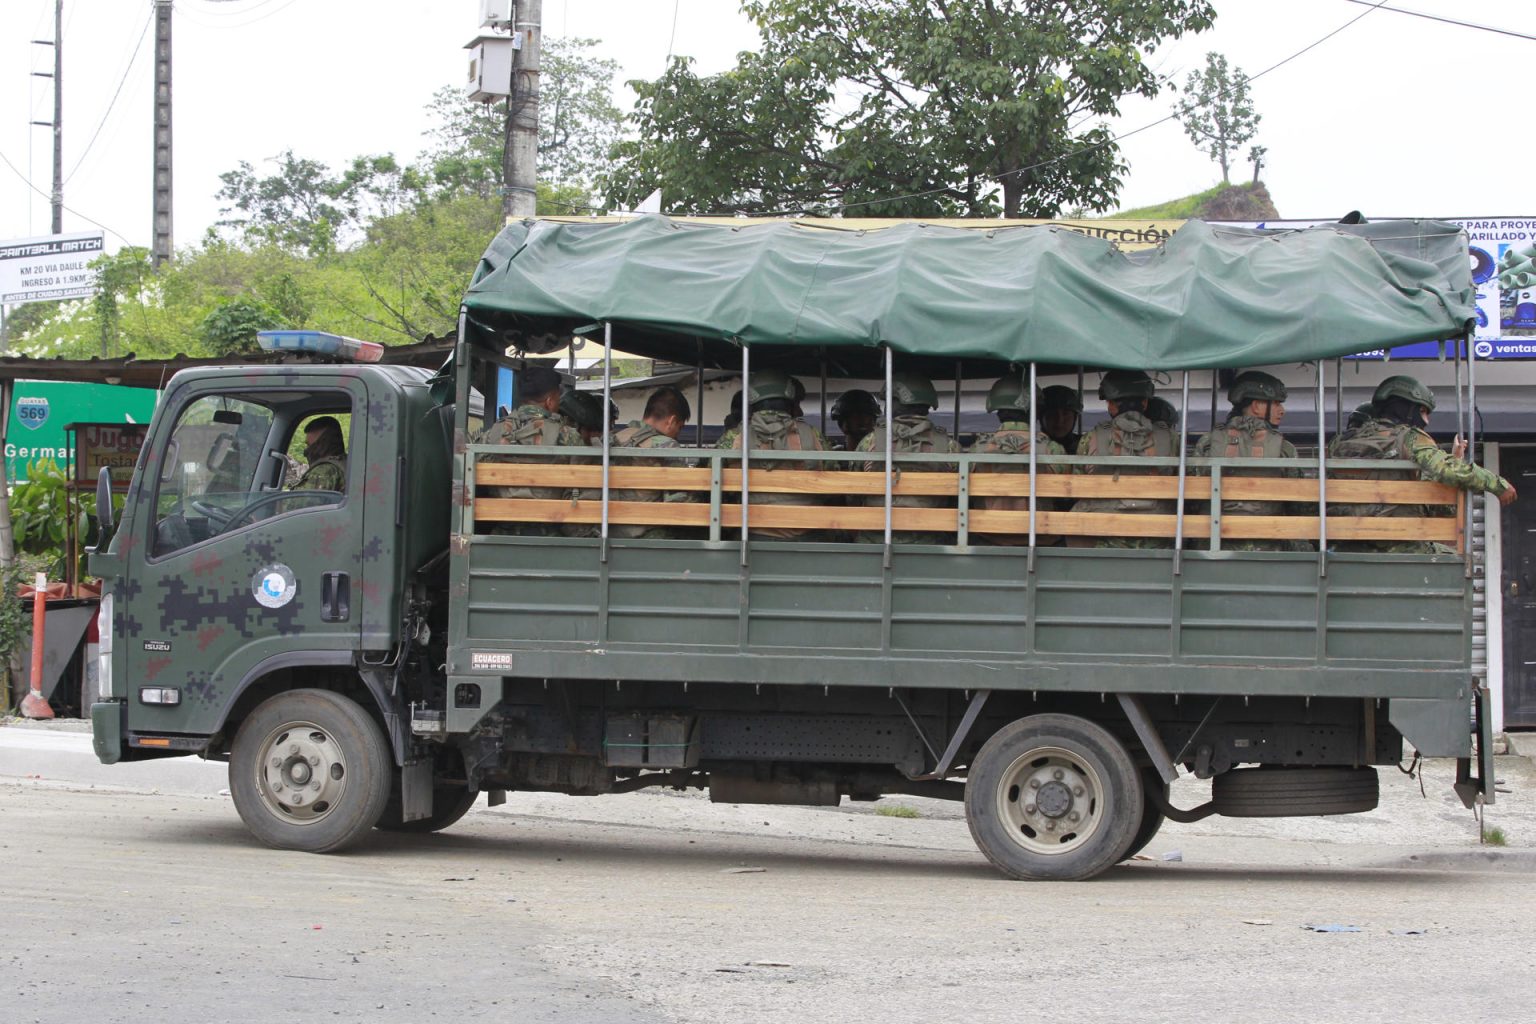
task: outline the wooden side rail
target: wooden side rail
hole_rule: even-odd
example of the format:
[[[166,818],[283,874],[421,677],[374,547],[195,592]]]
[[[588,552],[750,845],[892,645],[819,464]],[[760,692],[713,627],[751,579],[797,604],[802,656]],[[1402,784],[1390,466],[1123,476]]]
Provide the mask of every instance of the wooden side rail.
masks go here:
[[[1039,498],[1103,498],[1126,497],[1175,500],[1179,486],[1176,476],[1079,475],[1040,472],[1035,490]],[[884,496],[884,474],[877,472],[831,470],[750,470],[750,493]],[[1403,480],[1355,480],[1329,477],[1327,491],[1330,503],[1456,505],[1458,489],[1429,481]],[[599,490],[602,481],[601,466],[544,465],[482,462],[476,466],[476,485]],[[1241,476],[1242,470],[1226,470],[1221,479],[1223,500],[1282,501],[1316,504],[1318,490],[1317,479]],[[611,466],[611,489],[704,492],[710,491],[710,470],[681,466]],[[957,497],[957,473],[901,470],[892,484],[895,496]],[[1028,495],[1028,474],[973,468],[968,485],[972,497]],[[1209,500],[1212,478],[1192,475],[1186,478],[1186,501]],[[728,468],[722,472],[723,490],[740,491],[740,469]]]

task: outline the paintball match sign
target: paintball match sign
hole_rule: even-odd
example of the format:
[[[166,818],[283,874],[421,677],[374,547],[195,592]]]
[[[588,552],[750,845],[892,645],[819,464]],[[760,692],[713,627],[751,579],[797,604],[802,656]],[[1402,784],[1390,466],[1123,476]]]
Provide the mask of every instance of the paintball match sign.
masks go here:
[[[95,294],[96,275],[87,265],[103,252],[104,235],[100,232],[56,235],[0,242],[0,305],[15,305],[37,301],[85,298]]]

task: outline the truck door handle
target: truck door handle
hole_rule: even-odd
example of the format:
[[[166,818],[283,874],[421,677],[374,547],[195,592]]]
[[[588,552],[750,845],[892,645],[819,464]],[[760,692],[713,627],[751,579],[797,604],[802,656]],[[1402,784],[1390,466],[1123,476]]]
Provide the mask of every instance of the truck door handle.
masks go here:
[[[321,620],[328,622],[344,622],[350,619],[350,579],[347,573],[334,571],[322,573]]]

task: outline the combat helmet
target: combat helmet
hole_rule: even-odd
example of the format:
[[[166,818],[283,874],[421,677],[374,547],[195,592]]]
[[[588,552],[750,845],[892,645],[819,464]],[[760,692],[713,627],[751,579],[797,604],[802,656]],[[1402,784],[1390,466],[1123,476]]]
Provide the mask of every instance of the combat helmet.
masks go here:
[[[1005,410],[1014,410],[1027,413],[1030,407],[1028,384],[1021,374],[1011,374],[999,378],[990,388],[986,400],[985,407],[988,412],[994,413]]]
[[[892,376],[891,399],[896,405],[921,406],[931,409],[938,405],[937,392],[931,380],[920,374],[909,371],[901,371]]]
[[[783,399],[797,403],[805,394],[804,386],[795,378],[783,370],[771,368],[751,373],[748,401],[752,405],[771,399]]]
[[[1180,420],[1179,411],[1172,403],[1165,399],[1155,396],[1147,401],[1146,410],[1146,417],[1153,422],[1173,428],[1178,427]]]
[[[1370,404],[1379,408],[1390,399],[1399,398],[1434,411],[1436,403],[1433,392],[1415,378],[1404,375],[1394,375],[1382,381],[1375,390]]]
[[[594,432],[600,432],[603,428],[601,399],[592,394],[573,390],[566,390],[560,395],[558,414],[580,428]]]
[[[834,402],[829,413],[833,420],[839,422],[851,416],[866,415],[878,418],[880,414],[880,406],[874,395],[863,389],[851,389],[841,393]]]
[[[1150,399],[1155,396],[1155,384],[1145,372],[1136,370],[1117,370],[1109,370],[1104,376],[1099,386],[1098,395],[1101,399],[1115,401],[1126,399]]]
[[[1277,378],[1267,373],[1249,370],[1239,374],[1232,382],[1228,391],[1228,400],[1233,407],[1240,407],[1254,401],[1285,402],[1289,393],[1284,383]]]
[[[1050,412],[1058,410],[1069,410],[1075,413],[1081,413],[1083,409],[1082,398],[1076,389],[1063,385],[1052,385],[1040,391],[1040,404],[1043,412]]]

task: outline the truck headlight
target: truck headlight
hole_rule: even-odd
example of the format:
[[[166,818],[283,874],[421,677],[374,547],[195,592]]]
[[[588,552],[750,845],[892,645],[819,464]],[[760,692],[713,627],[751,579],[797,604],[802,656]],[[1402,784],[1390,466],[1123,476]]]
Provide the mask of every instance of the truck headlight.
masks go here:
[[[113,625],[113,595],[109,592],[102,597],[99,608],[97,622],[98,644],[97,656],[98,678],[98,692],[101,700],[110,700],[113,696],[112,675]]]

